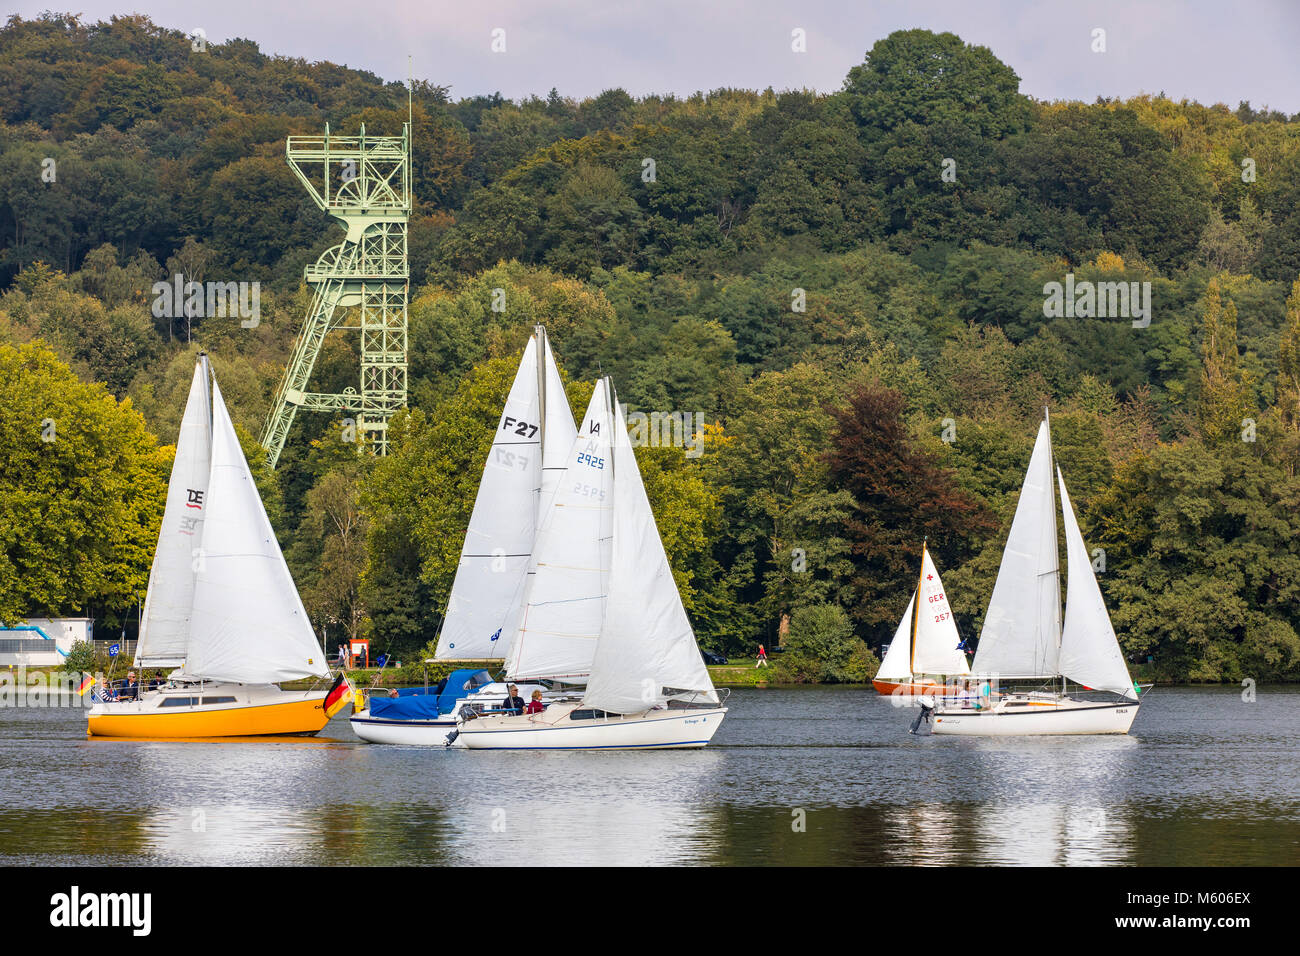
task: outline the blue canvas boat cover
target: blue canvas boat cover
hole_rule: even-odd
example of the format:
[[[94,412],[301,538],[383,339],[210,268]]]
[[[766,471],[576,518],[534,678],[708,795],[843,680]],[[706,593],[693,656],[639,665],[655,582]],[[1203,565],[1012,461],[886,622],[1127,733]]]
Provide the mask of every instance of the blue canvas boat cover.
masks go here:
[[[491,677],[481,670],[462,669],[454,671],[434,687],[427,689],[420,687],[399,689],[397,697],[370,697],[369,708],[371,717],[392,720],[431,720],[450,715],[458,701],[475,688],[491,682]]]

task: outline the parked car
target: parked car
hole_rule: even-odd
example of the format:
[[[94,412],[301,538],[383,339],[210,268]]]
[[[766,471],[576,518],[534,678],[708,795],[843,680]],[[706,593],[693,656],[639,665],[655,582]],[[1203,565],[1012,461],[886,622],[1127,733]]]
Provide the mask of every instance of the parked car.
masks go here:
[[[728,658],[707,651],[701,650],[701,653],[706,665],[724,665],[728,663]]]

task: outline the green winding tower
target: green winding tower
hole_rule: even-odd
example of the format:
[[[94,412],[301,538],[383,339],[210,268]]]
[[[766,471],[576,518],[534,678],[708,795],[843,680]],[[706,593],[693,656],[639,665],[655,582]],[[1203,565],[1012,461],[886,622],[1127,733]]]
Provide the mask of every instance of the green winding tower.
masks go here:
[[[286,160],[320,208],[342,223],[347,236],[305,269],[305,279],[314,290],[312,305],[273,402],[261,440],[271,468],[275,467],[299,408],[355,413],[357,440],[369,442],[378,454],[386,454],[388,419],[406,403],[409,277],[407,235],[411,203],[410,123],[399,137],[366,136],[364,123],[358,136],[331,136],[328,125],[324,136],[288,136],[286,143]],[[337,328],[360,331],[360,392],[350,387],[340,394],[308,392],[310,376],[327,334]]]

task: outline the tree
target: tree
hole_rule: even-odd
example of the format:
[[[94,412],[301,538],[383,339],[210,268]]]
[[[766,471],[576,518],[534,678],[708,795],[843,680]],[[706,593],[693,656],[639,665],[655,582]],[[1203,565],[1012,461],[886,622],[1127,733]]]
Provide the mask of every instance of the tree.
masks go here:
[[[991,188],[998,179],[992,144],[1025,129],[1031,117],[1030,101],[1019,93],[1019,76],[986,48],[965,44],[954,34],[915,29],[895,32],[874,44],[864,63],[849,70],[842,95],[857,122],[866,153],[865,168],[879,195],[887,229],[904,249],[935,241],[958,241],[966,236],[984,236],[993,209],[999,218],[1011,211],[1013,195]]]
[[[1247,442],[1230,442],[1216,447],[1192,439],[1160,446],[1119,466],[1111,484],[1088,505],[1089,544],[1105,548],[1108,572],[1100,577],[1114,624],[1127,654],[1154,658],[1156,673],[1163,678],[1237,681],[1247,676],[1260,680],[1295,679],[1300,669],[1300,479],[1260,457]]]
[[[363,463],[354,450],[352,460],[326,473],[306,494],[304,517],[298,528],[288,557],[300,570],[296,575],[306,608],[317,627],[341,627],[350,642],[363,637],[368,622],[361,584],[366,562],[367,523],[359,502]]]
[[[1073,104],[1047,109],[1031,131],[1005,145],[1003,161],[1012,181],[1030,204],[1024,211],[1036,248],[1078,261],[1103,247],[1127,255],[1133,250],[1160,267],[1182,267],[1192,257],[1210,215],[1204,198],[1207,188],[1196,165],[1180,154],[1156,131],[1142,124],[1133,110]]]
[[[1277,396],[1277,408],[1286,427],[1293,432],[1300,432],[1300,277],[1292,285],[1286,305],[1286,319],[1280,342]]]
[[[776,667],[778,675],[785,680],[827,682],[867,682],[879,667],[879,661],[862,640],[854,635],[848,614],[838,605],[820,604],[801,607],[791,616],[788,636],[784,645],[785,651],[778,660]]]
[[[738,603],[751,605],[761,624],[774,633],[782,614],[787,613],[801,587],[789,578],[807,574],[819,579],[843,571],[839,559],[843,548],[821,536],[836,526],[835,507],[842,501],[820,497],[826,486],[827,467],[823,456],[830,446],[831,419],[822,409],[836,397],[837,386],[825,371],[806,365],[797,365],[786,371],[765,373],[743,387],[726,408],[725,439],[717,442],[717,452],[706,451],[701,461],[714,484],[720,486],[728,535],[722,563],[742,572],[735,582]],[[825,548],[828,564],[803,564],[797,562],[801,549],[806,560],[810,548]],[[805,503],[810,495],[819,497],[816,508]]]
[[[16,348],[0,343],[0,405],[7,411],[0,419],[0,515],[0,620],[10,623],[25,616],[115,612],[133,608],[145,590],[165,498],[170,454],[160,447],[128,400],[118,403],[102,385],[85,385],[40,342]]]
[[[843,87],[854,117],[870,134],[877,135],[910,123],[925,126],[952,120],[984,137],[997,138],[1023,129],[1029,120],[1029,101],[1019,93],[1019,76],[984,47],[965,44],[954,34],[917,29],[895,32],[875,43],[863,63],[850,69]]]
[[[987,505],[961,489],[953,472],[939,464],[933,454],[916,446],[904,423],[905,400],[898,392],[869,383],[854,390],[846,407],[832,410],[835,427],[832,450],[825,456],[831,483],[853,495],[854,507],[846,526],[855,559],[855,618],[866,626],[896,622],[900,608],[912,590],[922,540],[929,538],[930,550],[941,567],[954,567],[970,555],[996,527]]]
[[[1248,394],[1239,365],[1236,304],[1231,300],[1223,301],[1223,285],[1217,277],[1210,282],[1205,294],[1202,323],[1200,397],[1198,412],[1202,433],[1210,444],[1239,439],[1249,410]]]

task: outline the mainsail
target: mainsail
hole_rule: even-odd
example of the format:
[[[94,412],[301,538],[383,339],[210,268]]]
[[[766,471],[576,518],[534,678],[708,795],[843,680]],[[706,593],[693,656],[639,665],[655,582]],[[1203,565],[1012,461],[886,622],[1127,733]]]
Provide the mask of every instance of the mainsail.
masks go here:
[[[1065,618],[1060,647],[1059,664],[1061,674],[1089,688],[1110,691],[1136,700],[1137,696],[1102,597],[1091,563],[1091,558],[1078,526],[1063,477],[1057,468],[1065,530],[1068,575]]]
[[[506,621],[517,615],[524,577],[532,554],[537,513],[536,496],[541,474],[542,421],[540,404],[537,343],[530,338],[503,409],[485,465],[449,598],[436,653],[437,660],[503,657],[511,635],[503,633]]]
[[[195,579],[189,645],[184,671],[188,677],[246,683],[270,683],[312,676],[329,676],[325,659],[282,554],[215,380],[212,384],[212,440],[211,467],[201,548],[193,560]]]
[[[1057,674],[1061,622],[1058,554],[1049,426],[1044,419],[1038,434],[985,618],[973,666],[975,673],[1009,676],[1048,676]]]
[[[917,604],[918,610],[912,654],[912,674],[917,675],[956,675],[969,673],[969,667],[964,654],[958,647],[960,639],[941,579],[927,548],[923,547],[922,566]]]
[[[607,386],[602,382],[595,388],[581,427],[566,457],[566,464],[544,513],[535,544],[536,571],[527,589],[526,602],[507,658],[507,675],[514,680],[560,677],[575,678],[589,674],[603,617],[610,552],[612,485],[610,442],[612,426]]]
[[[619,714],[636,713],[678,698],[717,703],[718,698],[702,658],[683,605],[642,483],[622,411],[611,396],[614,422],[612,444],[613,487],[613,538],[605,611],[584,700],[587,705]],[[606,378],[597,389],[609,387]]]
[[[179,432],[162,523],[150,575],[134,662],[136,667],[174,667],[184,663],[189,646],[191,610],[195,583],[194,561],[201,543],[205,501],[208,489],[211,448],[210,396],[206,355],[197,362]]]
[[[435,656],[440,660],[468,660],[505,657],[527,595],[527,583],[535,570],[534,547],[539,521],[562,473],[577,432],[544,329],[538,326],[528,343],[501,416],[476,497]]]

